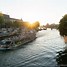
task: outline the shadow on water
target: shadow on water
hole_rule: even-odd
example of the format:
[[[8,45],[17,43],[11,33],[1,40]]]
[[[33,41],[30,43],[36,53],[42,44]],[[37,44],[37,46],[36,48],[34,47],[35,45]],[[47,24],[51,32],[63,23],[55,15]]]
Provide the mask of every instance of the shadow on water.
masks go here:
[[[58,62],[59,67],[67,67],[67,49],[63,49],[65,50],[58,52],[58,54],[56,58],[57,64]]]

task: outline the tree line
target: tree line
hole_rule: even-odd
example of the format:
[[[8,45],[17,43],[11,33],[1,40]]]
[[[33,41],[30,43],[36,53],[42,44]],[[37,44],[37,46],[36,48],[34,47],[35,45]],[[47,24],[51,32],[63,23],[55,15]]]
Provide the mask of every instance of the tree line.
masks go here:
[[[48,24],[48,22],[45,26],[46,28],[57,29],[58,29],[59,25],[60,24],[54,24],[56,23]]]
[[[39,21],[37,21],[32,24],[31,24],[28,22],[23,21],[21,20],[22,21],[18,20],[14,21],[13,22],[9,20],[9,21],[6,22],[4,17],[2,13],[0,13],[0,28],[10,28],[8,27],[13,28],[11,27],[15,28],[26,27],[29,29],[37,29],[40,25]]]

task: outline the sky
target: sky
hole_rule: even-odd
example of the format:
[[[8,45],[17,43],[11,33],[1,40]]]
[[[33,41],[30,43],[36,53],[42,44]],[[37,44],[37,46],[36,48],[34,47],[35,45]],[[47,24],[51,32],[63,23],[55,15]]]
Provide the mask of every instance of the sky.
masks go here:
[[[42,25],[47,23],[51,24],[52,23],[57,23],[55,24],[59,23],[59,22],[63,15],[64,16],[66,13],[67,15],[67,0],[0,0],[0,12],[10,15],[11,18],[14,18],[21,19],[22,17],[23,21],[27,21],[32,23],[36,21],[39,21]]]

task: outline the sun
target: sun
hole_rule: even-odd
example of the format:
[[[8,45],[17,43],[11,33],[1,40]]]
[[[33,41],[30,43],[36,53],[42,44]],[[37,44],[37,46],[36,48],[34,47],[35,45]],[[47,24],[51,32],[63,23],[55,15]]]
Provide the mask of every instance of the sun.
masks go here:
[[[34,22],[28,22],[32,25]]]

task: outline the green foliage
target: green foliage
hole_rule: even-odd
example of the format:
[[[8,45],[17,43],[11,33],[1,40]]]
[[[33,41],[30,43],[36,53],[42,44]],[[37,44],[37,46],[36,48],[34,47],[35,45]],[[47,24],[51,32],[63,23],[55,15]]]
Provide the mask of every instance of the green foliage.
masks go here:
[[[67,37],[67,15],[66,13],[60,21],[59,24],[59,28],[58,28],[61,36],[62,36],[66,35]]]
[[[1,28],[4,22],[4,18],[2,13],[0,13],[0,26]]]
[[[4,16],[4,14],[0,13],[0,28],[4,28],[2,27],[6,28],[13,27],[14,28],[18,28],[22,27],[22,26],[27,28],[30,29],[37,29],[40,25],[40,24],[37,20],[35,23],[31,24],[28,22],[24,22],[21,20],[19,20],[11,21],[10,18],[7,18],[7,20]],[[5,22],[5,20],[6,20],[6,21]]]
[[[10,21],[9,21],[5,23],[5,27],[8,28],[13,27],[13,23]]]
[[[22,23],[24,22],[20,21],[17,20],[13,22],[12,25],[12,26],[16,28],[21,27],[22,27]]]
[[[3,20],[3,16],[0,16],[0,23],[3,23],[4,19]]]

